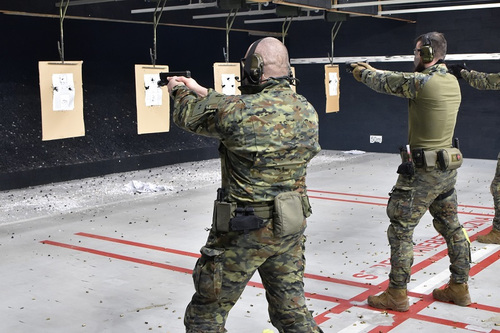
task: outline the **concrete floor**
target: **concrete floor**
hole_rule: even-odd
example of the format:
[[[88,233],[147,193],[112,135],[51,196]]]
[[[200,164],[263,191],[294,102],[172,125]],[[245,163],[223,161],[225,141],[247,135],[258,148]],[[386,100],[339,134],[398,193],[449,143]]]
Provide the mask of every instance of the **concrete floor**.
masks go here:
[[[23,189],[0,192],[0,202],[3,212],[0,218],[0,257],[2,296],[0,300],[0,332],[166,332],[173,333],[184,332],[183,312],[193,293],[191,273],[210,226],[213,200],[220,181],[218,160],[209,160]],[[426,213],[415,233],[415,261],[410,285],[411,307],[408,313],[378,311],[366,305],[367,296],[386,289],[389,269],[389,248],[386,236],[388,221],[385,211],[388,195],[397,178],[398,154],[324,151],[311,162],[308,174],[308,186],[314,213],[308,220],[306,257],[307,261],[305,285],[309,306],[324,332],[415,332],[500,332],[500,303],[498,278],[493,274],[500,272],[500,246],[477,243],[476,237],[489,231],[494,212],[489,186],[495,172],[496,160],[466,159],[460,171],[457,185],[460,219],[470,235],[473,261],[469,286],[474,305],[463,307],[434,301],[431,295],[433,288],[444,286],[449,277],[446,247],[433,228],[430,215]],[[230,314],[226,328],[231,333],[259,333],[266,329],[276,332],[268,321],[266,300],[259,278],[255,276]]]

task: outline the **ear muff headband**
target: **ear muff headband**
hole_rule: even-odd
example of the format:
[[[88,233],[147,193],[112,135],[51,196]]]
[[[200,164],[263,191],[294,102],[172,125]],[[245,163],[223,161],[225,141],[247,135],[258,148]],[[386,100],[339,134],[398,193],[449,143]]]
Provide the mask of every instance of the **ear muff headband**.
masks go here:
[[[428,35],[425,35],[424,38],[423,44],[420,49],[420,56],[421,58],[423,63],[429,63],[433,61],[434,57],[434,52],[432,46],[431,41]]]

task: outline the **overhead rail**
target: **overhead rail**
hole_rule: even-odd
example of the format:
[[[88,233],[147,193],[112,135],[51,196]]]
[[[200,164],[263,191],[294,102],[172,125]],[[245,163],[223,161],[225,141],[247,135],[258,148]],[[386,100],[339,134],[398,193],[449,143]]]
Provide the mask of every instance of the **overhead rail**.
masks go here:
[[[73,16],[65,15],[65,19],[89,21],[109,22],[120,23],[136,24],[145,25],[149,25],[153,24],[152,22],[131,20],[125,20],[93,17]],[[59,19],[60,15],[40,13],[23,12],[19,11],[3,10],[0,9],[0,14],[20,16],[33,17],[55,18]],[[253,36],[262,36],[281,37],[281,32],[258,30],[244,29],[236,28],[232,28],[232,31],[243,32],[247,33]],[[158,26],[168,26],[190,28],[200,29],[207,30],[225,30],[225,27],[210,26],[202,25],[194,25],[171,23],[159,23]]]
[[[368,62],[372,63],[385,62],[414,62],[414,54],[411,55],[378,56],[366,56],[336,57],[330,58],[326,57],[310,58],[291,58],[289,62],[293,65],[320,64],[327,64],[336,63],[343,64],[357,62]],[[465,54],[446,54],[446,61],[483,61],[500,60],[500,53],[469,53]]]
[[[500,8],[500,3],[491,3],[489,4],[480,4],[470,5],[448,6],[435,7],[421,8],[406,9],[398,10],[385,10],[379,11],[379,15],[389,15],[400,14],[415,13],[430,12],[449,11],[468,10],[483,9],[496,8]]]
[[[213,8],[217,7],[217,2],[212,2],[204,3],[198,2],[200,3],[194,3],[186,5],[162,6],[161,10],[164,11],[187,10],[203,9],[208,8]],[[139,14],[153,12],[155,11],[155,8],[144,8],[140,9],[135,9],[131,10],[131,14]]]
[[[334,0],[334,4],[330,7],[333,9],[346,8],[350,8],[370,6],[376,6],[380,5],[380,6],[400,4],[417,4],[430,2],[449,1],[447,0],[386,0],[380,1],[382,0],[372,1],[366,1],[351,3],[341,3],[339,4],[337,0]]]

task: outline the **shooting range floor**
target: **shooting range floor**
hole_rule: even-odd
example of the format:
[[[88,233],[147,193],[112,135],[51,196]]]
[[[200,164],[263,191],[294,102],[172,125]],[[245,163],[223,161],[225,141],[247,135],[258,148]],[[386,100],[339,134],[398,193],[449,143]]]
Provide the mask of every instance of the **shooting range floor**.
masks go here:
[[[124,333],[149,332],[184,333],[183,314],[194,290],[190,274],[206,238],[212,215],[212,205],[220,182],[219,161],[215,159],[9,191],[0,192],[0,201],[3,211],[0,221],[0,263],[1,267],[0,332],[49,332],[53,333],[94,332],[115,332]],[[431,216],[427,212],[414,233],[415,259],[409,290],[411,309],[405,313],[373,309],[366,304],[367,295],[379,293],[387,287],[390,254],[386,233],[388,222],[386,207],[389,192],[396,181],[399,158],[396,154],[324,151],[311,162],[308,174],[308,187],[313,209],[307,228],[305,289],[309,307],[323,332],[500,332],[500,302],[499,291],[500,245],[485,245],[475,241],[478,235],[489,232],[494,212],[489,187],[495,172],[496,160],[466,159],[458,174],[459,217],[471,238],[472,262],[469,285],[473,304],[466,308],[432,300],[432,289],[445,286],[449,276],[446,246],[433,228]],[[226,327],[229,333],[260,333],[265,329],[277,332],[268,321],[266,297],[258,276],[254,276],[229,316]]]

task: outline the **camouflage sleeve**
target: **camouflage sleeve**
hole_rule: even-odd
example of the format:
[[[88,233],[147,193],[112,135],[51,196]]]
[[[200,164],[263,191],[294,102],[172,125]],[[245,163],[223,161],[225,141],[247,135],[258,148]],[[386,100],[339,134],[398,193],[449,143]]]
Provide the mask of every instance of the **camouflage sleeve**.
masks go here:
[[[500,90],[500,73],[488,73],[478,72],[473,70],[469,71],[465,70],[461,70],[461,75],[468,84],[477,89],[482,90]]]
[[[196,93],[192,91],[183,85],[179,85],[174,88],[172,93],[174,97],[174,105],[173,120],[175,124],[181,128],[190,132],[209,137],[220,137],[217,128],[217,112],[221,106],[220,105],[224,100],[224,95],[217,93],[214,89],[209,89],[207,96],[202,98],[198,97]]]
[[[404,98],[414,99],[416,97],[419,90],[427,80],[429,76],[421,73],[412,73],[388,71],[376,70],[377,71],[368,70],[364,70],[362,74],[362,82],[370,88],[378,92],[392,95]]]

